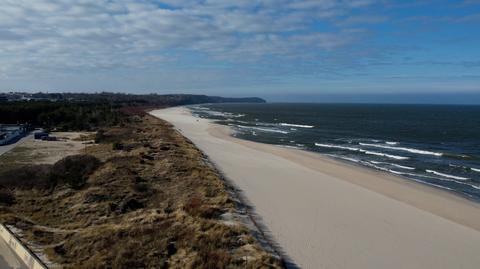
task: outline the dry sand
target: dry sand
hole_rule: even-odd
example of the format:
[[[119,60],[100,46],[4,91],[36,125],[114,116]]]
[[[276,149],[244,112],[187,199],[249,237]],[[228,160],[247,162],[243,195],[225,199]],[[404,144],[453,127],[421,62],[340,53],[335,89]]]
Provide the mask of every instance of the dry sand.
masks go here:
[[[215,164],[243,193],[253,206],[274,239],[288,256],[301,268],[476,268],[480,267],[480,205],[446,192],[383,173],[338,162],[314,153],[242,140],[230,136],[231,131],[228,127],[217,125],[208,120],[193,117],[186,108],[179,107],[153,111],[151,114],[170,122],[209,156]]]
[[[65,157],[76,154],[81,154],[87,145],[84,143],[93,143],[93,141],[82,141],[82,137],[92,136],[93,132],[54,132],[50,135],[57,137],[58,141],[46,141],[33,139],[33,135],[29,135],[25,139],[14,145],[0,156],[0,169],[5,166],[17,166],[33,164],[52,164]]]

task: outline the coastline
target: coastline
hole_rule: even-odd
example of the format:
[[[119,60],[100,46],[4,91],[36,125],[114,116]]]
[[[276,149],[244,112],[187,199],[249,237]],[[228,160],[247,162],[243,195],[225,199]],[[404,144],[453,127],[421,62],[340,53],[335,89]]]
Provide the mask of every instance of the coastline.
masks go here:
[[[207,155],[222,173],[240,189],[251,203],[278,244],[300,266],[306,268],[328,267],[337,268],[424,268],[428,267],[447,268],[476,268],[480,260],[474,249],[480,248],[480,205],[456,195],[395,176],[342,162],[311,152],[242,140],[232,136],[229,127],[215,124],[206,119],[194,118],[186,108],[178,107],[149,112],[171,123]]]
[[[471,228],[480,231],[480,203],[468,199],[453,192],[433,187],[427,185],[399,175],[393,175],[389,173],[331,158],[317,153],[299,149],[285,147],[278,145],[265,144],[236,138],[232,136],[233,132],[226,126],[216,124],[208,129],[209,135],[244,145],[250,148],[262,150],[281,157],[298,164],[368,189],[393,199],[400,201]],[[360,174],[364,177],[369,177],[368,181],[359,180],[355,178],[355,174]],[[468,212],[462,211],[458,211],[458,206],[465,206],[469,208]],[[322,162],[322,167],[318,167],[318,162]]]

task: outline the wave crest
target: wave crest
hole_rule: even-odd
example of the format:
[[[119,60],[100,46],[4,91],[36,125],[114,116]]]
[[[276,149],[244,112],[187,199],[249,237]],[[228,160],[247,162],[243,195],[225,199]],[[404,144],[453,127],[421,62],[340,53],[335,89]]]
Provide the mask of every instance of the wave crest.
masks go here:
[[[408,157],[406,157],[394,155],[383,153],[365,150],[363,149],[352,147],[348,147],[336,145],[327,144],[315,143],[316,146],[320,147],[331,148],[335,148],[352,151],[361,152],[369,155],[373,155],[385,157],[400,160],[405,160],[410,158]]]
[[[427,168],[426,172],[434,174],[440,176],[448,178],[460,180],[465,180],[463,181],[470,179],[468,178],[462,177],[446,174],[439,172],[438,172],[434,170],[428,170]]]
[[[314,128],[314,126],[310,125],[303,125],[297,124],[283,123],[279,123],[280,126],[292,127],[305,128]]]
[[[236,127],[244,129],[257,130],[257,131],[270,132],[286,134],[290,133],[288,131],[284,131],[275,129],[267,128],[255,127],[251,126],[235,125]]]
[[[400,151],[404,151],[412,153],[427,155],[439,156],[443,156],[443,153],[434,152],[430,151],[416,149],[412,148],[400,147],[396,147],[384,145],[375,144],[363,143],[358,143],[363,146],[364,146],[380,148],[395,150]]]

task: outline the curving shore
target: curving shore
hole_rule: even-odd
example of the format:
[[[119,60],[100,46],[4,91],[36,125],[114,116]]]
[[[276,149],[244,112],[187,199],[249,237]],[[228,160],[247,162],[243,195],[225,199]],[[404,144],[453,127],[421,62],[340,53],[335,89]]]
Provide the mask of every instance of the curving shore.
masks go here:
[[[237,139],[231,136],[231,131],[228,127],[215,124],[208,120],[194,117],[184,106],[150,112],[155,116],[170,122],[185,136],[195,143],[243,193],[253,206],[274,239],[299,267],[306,268],[477,268],[480,263],[480,205],[447,192],[431,188],[402,178],[339,162],[314,153]]]

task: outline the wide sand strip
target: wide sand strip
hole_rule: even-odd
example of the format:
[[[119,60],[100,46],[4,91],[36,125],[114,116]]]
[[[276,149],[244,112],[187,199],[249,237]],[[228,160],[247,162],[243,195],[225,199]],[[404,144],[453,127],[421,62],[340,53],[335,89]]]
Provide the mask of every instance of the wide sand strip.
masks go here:
[[[208,120],[193,117],[186,108],[179,107],[153,111],[151,114],[170,122],[209,156],[215,164],[244,194],[251,203],[276,241],[299,267],[308,268],[480,268],[480,206],[449,193],[411,182],[405,179],[342,163],[323,157],[318,154],[242,140],[230,136],[228,127],[217,125]]]

